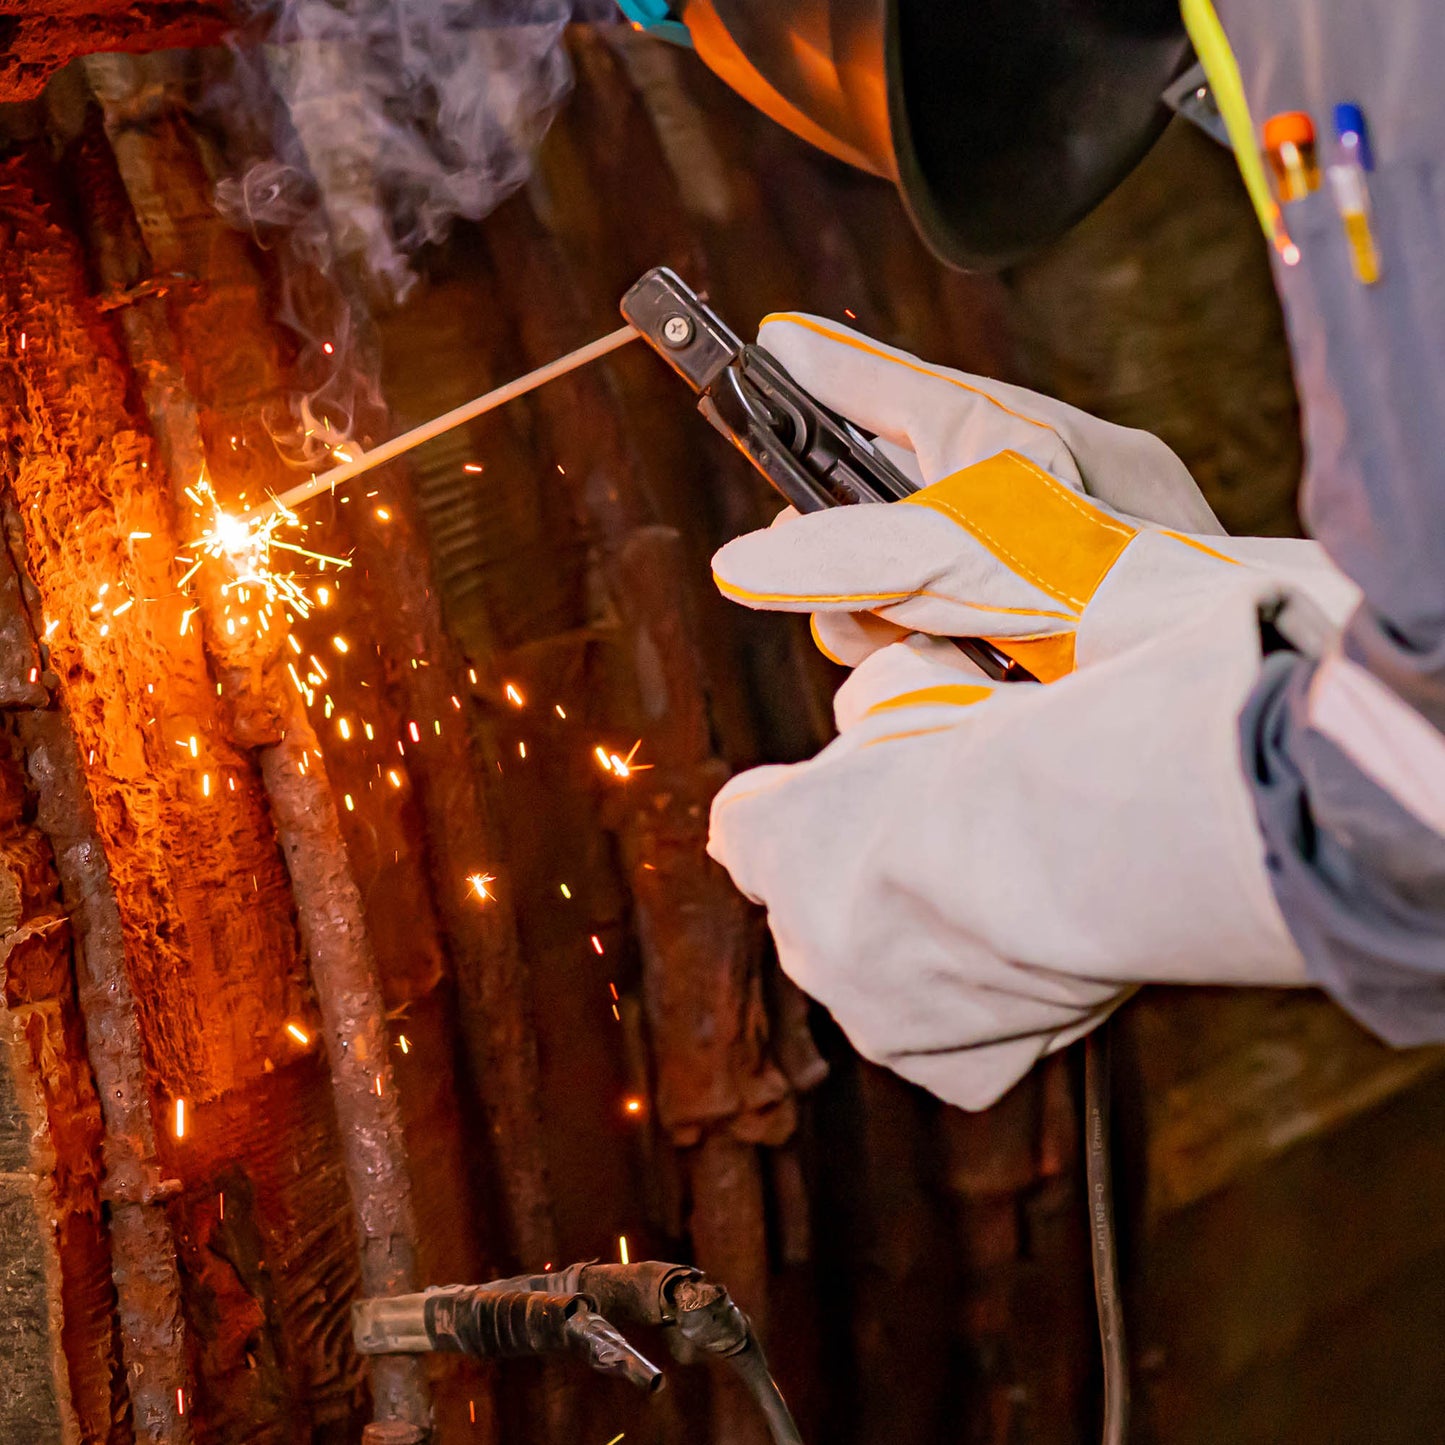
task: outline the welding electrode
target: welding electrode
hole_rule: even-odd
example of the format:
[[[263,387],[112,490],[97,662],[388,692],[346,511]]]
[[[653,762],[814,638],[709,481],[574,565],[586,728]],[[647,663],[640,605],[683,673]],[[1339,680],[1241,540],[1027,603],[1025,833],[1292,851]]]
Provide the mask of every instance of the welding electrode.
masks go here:
[[[357,457],[293,487],[248,513],[246,520],[255,522],[277,512],[289,510],[309,499],[337,487],[465,423],[495,409],[616,350],[638,338],[638,331],[628,324],[448,412],[375,447]]]

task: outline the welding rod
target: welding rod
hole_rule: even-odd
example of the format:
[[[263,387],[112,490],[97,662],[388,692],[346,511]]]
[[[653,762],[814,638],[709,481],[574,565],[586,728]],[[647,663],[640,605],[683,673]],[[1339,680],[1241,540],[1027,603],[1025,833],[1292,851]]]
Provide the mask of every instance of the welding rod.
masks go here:
[[[637,339],[640,334],[632,325],[625,325],[612,332],[378,446],[349,461],[309,479],[268,500],[246,516],[248,521],[262,520],[278,511],[291,509],[322,492],[328,492],[458,426],[522,396]]]

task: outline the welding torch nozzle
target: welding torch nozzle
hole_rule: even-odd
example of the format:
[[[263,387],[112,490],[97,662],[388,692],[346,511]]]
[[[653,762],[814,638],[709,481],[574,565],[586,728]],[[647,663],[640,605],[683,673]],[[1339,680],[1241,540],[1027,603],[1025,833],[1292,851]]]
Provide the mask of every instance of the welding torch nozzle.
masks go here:
[[[479,1286],[451,1286],[399,1297],[363,1300],[353,1306],[353,1333],[358,1351],[363,1354],[424,1353],[433,1352],[464,1353],[476,1357],[513,1358],[561,1352],[577,1353],[598,1373],[620,1376],[652,1393],[664,1384],[662,1372],[639,1352],[596,1310],[594,1301],[584,1293],[552,1294],[531,1290],[497,1290]]]

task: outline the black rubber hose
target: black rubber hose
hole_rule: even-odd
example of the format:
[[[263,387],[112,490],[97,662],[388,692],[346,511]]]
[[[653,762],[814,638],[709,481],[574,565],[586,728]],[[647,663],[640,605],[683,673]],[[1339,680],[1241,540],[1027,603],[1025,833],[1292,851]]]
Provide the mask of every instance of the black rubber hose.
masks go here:
[[[1103,1363],[1103,1445],[1124,1445],[1128,1437],[1130,1405],[1128,1362],[1122,1302],[1120,1296],[1111,1161],[1110,1120],[1110,1024],[1106,1021],[1086,1038],[1084,1071],[1086,1180],[1094,1281]]]
[[[781,1392],[769,1370],[761,1349],[754,1342],[727,1359],[742,1381],[767,1423],[774,1445],[803,1445],[802,1437]]]

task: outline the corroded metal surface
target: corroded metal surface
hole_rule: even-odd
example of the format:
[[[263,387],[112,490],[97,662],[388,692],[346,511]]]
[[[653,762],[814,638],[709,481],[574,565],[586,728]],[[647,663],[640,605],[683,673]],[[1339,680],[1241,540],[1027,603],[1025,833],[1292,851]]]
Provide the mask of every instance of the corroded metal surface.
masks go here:
[[[234,18],[237,9],[225,0],[159,0],[142,6],[123,0],[12,0],[0,14],[0,102],[34,99],[55,71],[79,56],[103,50],[152,50],[217,42]]]

